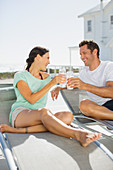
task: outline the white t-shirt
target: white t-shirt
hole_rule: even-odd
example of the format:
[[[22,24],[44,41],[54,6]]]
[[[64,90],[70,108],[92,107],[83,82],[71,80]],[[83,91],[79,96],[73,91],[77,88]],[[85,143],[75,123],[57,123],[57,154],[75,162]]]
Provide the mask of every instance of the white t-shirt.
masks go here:
[[[106,86],[106,82],[109,81],[113,81],[113,62],[107,61],[101,61],[100,64],[95,70],[91,71],[90,71],[88,66],[84,66],[82,71],[80,73],[79,77],[83,82],[99,87],[104,87]],[[100,105],[104,104],[106,102],[109,100],[111,100],[111,98],[105,98],[101,97],[89,92],[88,93],[87,91],[89,100],[93,101]]]

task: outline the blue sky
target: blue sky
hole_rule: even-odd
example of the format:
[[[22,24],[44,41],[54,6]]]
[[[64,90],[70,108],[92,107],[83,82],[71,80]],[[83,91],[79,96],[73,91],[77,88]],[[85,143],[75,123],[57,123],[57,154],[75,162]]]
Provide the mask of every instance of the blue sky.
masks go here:
[[[78,46],[79,42],[83,40],[84,36],[84,25],[83,18],[78,18],[78,14],[79,15],[100,3],[100,0],[93,0],[95,1],[87,0],[31,0],[0,0],[0,23],[1,21],[0,28],[0,64],[25,64],[25,61],[28,56],[29,52],[33,47],[38,46],[42,46],[48,48],[50,51],[50,60],[51,64],[69,64],[69,51],[68,47],[73,46]],[[75,56],[72,60],[72,64],[80,63],[79,59]]]

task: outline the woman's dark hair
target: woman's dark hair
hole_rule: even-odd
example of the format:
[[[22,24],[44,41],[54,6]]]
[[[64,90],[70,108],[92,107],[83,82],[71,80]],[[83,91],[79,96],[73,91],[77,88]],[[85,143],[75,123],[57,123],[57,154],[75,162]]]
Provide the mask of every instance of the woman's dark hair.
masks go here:
[[[100,50],[98,45],[96,45],[98,44],[93,41],[83,40],[85,41],[82,41],[79,45],[79,47],[83,47],[81,46],[87,45],[87,49],[90,49],[91,50],[91,54],[95,48],[96,50],[97,48],[97,56],[99,59],[99,54]]]
[[[49,52],[49,50],[42,47],[36,47],[34,48],[30,51],[29,56],[26,60],[27,65],[26,70],[28,70],[28,72],[31,65],[34,61],[34,60],[38,53],[41,57],[42,56],[48,52]]]

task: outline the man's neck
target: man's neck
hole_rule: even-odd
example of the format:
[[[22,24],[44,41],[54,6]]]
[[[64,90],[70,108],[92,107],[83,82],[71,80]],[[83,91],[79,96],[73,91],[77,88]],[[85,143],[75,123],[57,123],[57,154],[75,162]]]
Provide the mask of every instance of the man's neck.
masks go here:
[[[100,60],[99,59],[94,62],[93,63],[90,67],[89,65],[89,70],[92,71],[96,69],[100,64]]]

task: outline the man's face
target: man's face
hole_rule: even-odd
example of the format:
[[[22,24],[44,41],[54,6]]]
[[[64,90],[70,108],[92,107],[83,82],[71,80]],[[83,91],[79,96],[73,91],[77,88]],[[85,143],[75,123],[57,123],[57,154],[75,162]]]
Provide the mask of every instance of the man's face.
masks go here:
[[[80,50],[81,60],[84,62],[85,66],[91,66],[92,62],[93,64],[94,58],[93,51],[92,53],[90,49],[87,49],[87,45],[83,45],[85,46],[80,47]]]

